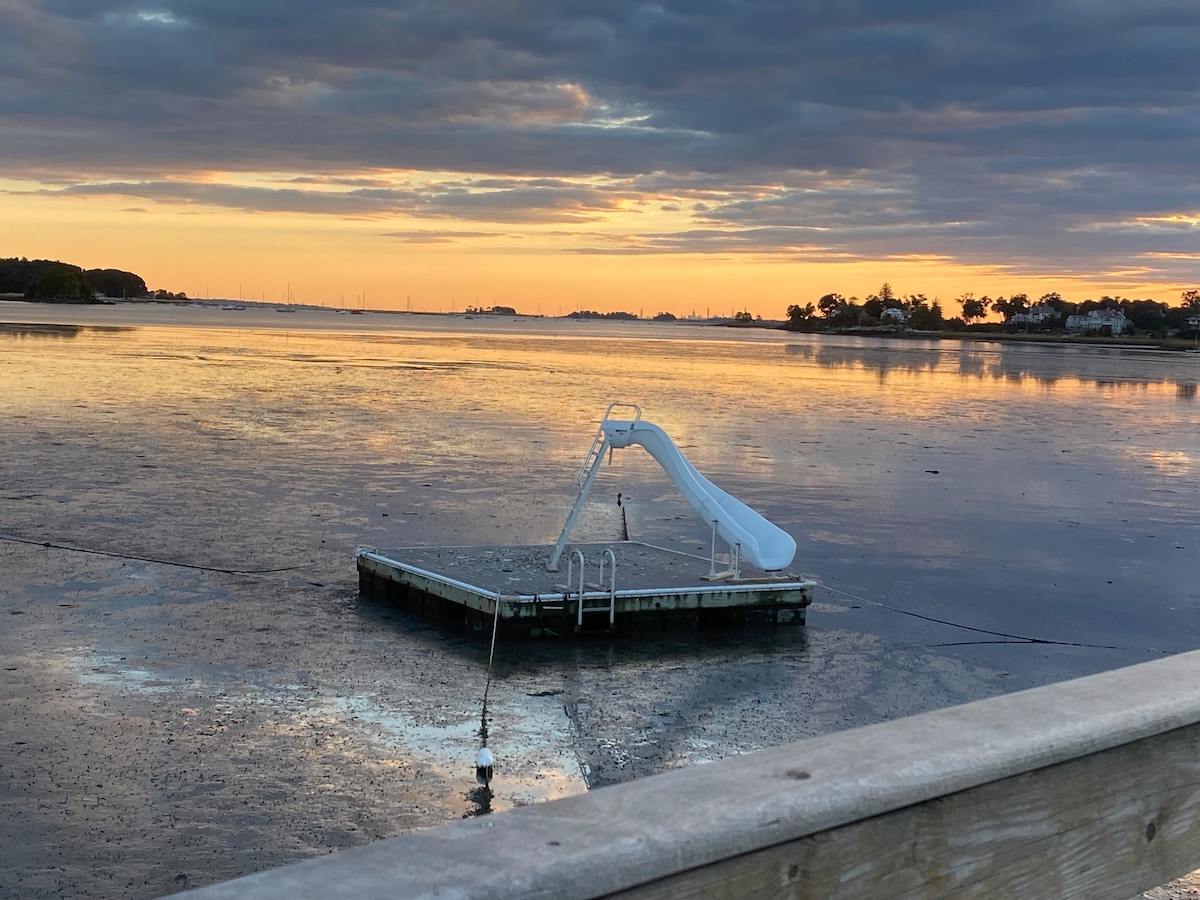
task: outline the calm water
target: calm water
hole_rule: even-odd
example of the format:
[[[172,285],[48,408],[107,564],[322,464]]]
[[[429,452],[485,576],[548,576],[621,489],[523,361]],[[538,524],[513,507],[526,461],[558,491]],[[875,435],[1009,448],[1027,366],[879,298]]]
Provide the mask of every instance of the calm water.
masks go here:
[[[1200,562],[1196,483],[1200,483],[1200,356],[1105,348],[862,340],[659,324],[615,324],[159,307],[60,308],[0,302],[0,429],[8,443],[0,534],[238,570],[299,565],[289,609],[354,590],[353,547],[553,542],[574,498],[574,477],[609,401],[635,402],[680,445],[700,471],[796,536],[796,570],[821,581],[806,634],[707,638],[671,645],[501,646],[493,731],[508,767],[491,808],[496,809],[826,731],[1200,648]],[[81,575],[64,589],[43,573],[9,571],[11,605],[54,588],[103,601],[86,624],[59,614],[54,628],[17,615],[21,640],[49,648],[83,690],[124,692],[161,717],[166,706],[237,708],[249,722],[269,707],[296,733],[319,712],[361,759],[384,754],[436,762],[437,788],[405,788],[451,817],[474,811],[469,771],[485,647],[440,644],[365,609],[320,620],[332,652],[320,659],[299,636],[305,622],[274,624],[302,664],[233,649],[250,599],[225,582],[168,585],[157,568],[101,570],[102,592]],[[625,495],[631,537],[707,554],[709,535],[650,457],[633,447],[603,468],[576,536],[598,539],[620,535],[616,493]],[[218,873],[224,877],[343,845],[325,837],[297,850],[266,829],[253,855]],[[223,645],[182,642],[190,603]],[[330,764],[298,798],[353,777],[353,767]],[[303,770],[306,756],[272,731],[272,752]],[[247,840],[218,819],[208,837],[222,848]],[[116,835],[139,858],[160,853],[152,838]],[[346,783],[347,810],[363,808],[361,785]],[[387,818],[379,834],[413,827]],[[399,800],[381,795],[379,810],[395,810]]]
[[[1132,661],[1140,650],[1180,651],[1200,646],[1197,484],[1200,480],[1200,357],[1107,348],[871,341],[678,326],[526,322],[165,308],[63,311],[9,303],[0,319],[36,321],[57,315],[144,327],[2,332],[0,415],[97,424],[114,442],[169,446],[198,478],[232,477],[252,463],[264,494],[312,491],[311,503],[336,501],[361,526],[337,532],[347,546],[553,541],[573,497],[573,477],[608,401],[626,399],[667,430],[702,472],[794,534],[800,546],[795,567],[839,591],[962,625],[1055,641],[1121,646],[1122,652],[1063,655],[1086,670]],[[615,523],[611,498],[620,490],[628,498],[632,536],[707,550],[707,534],[648,456],[635,449],[619,452],[601,474],[582,532],[603,536]],[[874,609],[862,609],[862,627],[912,639],[952,642],[987,638]],[[1004,666],[1020,655],[1008,647]]]

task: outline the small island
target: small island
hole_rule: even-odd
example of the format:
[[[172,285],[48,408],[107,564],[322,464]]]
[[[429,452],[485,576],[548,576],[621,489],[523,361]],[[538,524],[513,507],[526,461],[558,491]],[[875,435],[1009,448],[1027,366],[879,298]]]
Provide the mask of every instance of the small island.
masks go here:
[[[104,303],[107,299],[147,299],[162,294],[174,299],[168,292],[151,292],[142,278],[134,273],[115,269],[86,269],[56,260],[16,258],[0,259],[0,294],[47,302],[80,303]]]

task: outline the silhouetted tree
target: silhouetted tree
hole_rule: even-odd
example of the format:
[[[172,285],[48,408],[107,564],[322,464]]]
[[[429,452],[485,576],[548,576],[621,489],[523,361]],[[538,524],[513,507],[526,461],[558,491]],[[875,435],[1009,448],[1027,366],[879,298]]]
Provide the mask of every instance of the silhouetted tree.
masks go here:
[[[821,296],[817,303],[817,308],[826,319],[831,319],[839,308],[845,303],[845,298],[835,292]]]
[[[943,313],[939,302],[935,300],[931,303],[922,295],[918,294],[909,298],[908,306],[911,316],[909,324],[912,328],[920,330],[939,330],[944,327]]]
[[[962,319],[969,324],[977,319],[981,319],[986,316],[988,305],[986,298],[974,298],[972,294],[967,293],[957,300],[962,309]]]
[[[109,297],[134,298],[144,297],[147,293],[147,286],[142,278],[133,273],[114,269],[92,269],[82,273],[99,293]]]
[[[789,326],[798,328],[807,324],[812,320],[816,312],[816,307],[811,303],[807,303],[803,307],[796,304],[790,305],[787,309],[787,314],[789,321]]]
[[[1002,315],[1007,320],[1017,314],[1027,312],[1029,308],[1028,296],[1023,293],[1017,293],[1008,298],[999,297],[994,300],[991,305],[992,310]]]
[[[1120,305],[1121,310],[1135,330],[1149,334],[1165,334],[1167,323],[1167,314],[1168,308],[1166,304],[1151,300],[1124,300]]]
[[[43,272],[34,284],[26,289],[25,296],[32,299],[59,300],[89,302],[95,300],[95,289],[80,268],[63,264],[57,264]]]

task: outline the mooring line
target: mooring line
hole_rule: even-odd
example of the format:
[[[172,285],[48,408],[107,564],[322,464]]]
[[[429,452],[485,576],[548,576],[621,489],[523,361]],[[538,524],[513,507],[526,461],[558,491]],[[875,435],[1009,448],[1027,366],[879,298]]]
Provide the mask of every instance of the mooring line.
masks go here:
[[[497,640],[500,605],[500,597],[498,593],[494,599],[493,626],[486,681],[482,706],[480,732],[481,745],[476,757],[476,779],[483,787],[485,791],[490,791],[490,785],[494,772],[494,756],[488,745],[488,697],[492,680],[495,650]]]
[[[1049,639],[1010,633],[971,626],[915,612],[864,597],[823,584],[818,584],[824,589],[860,602],[873,605],[903,615],[972,632],[1007,639],[988,643],[1017,643],[1047,645],[1109,650],[1135,650],[1139,652],[1167,654],[1169,651],[1140,648],[1133,648]],[[954,644],[933,645],[936,646],[954,646]]]
[[[493,625],[485,689],[483,696],[480,735],[482,743],[480,747],[487,747],[488,743],[487,715],[488,709],[488,698],[493,675],[494,657],[497,639],[500,604],[499,595],[494,599],[494,608]]]
[[[263,569],[248,570],[223,568],[127,554],[88,548],[82,548],[51,542],[26,539],[0,534],[0,541],[8,542],[78,553],[97,555],[120,559],[145,562],[169,566],[233,575],[254,575],[279,573],[307,568],[309,564]]]

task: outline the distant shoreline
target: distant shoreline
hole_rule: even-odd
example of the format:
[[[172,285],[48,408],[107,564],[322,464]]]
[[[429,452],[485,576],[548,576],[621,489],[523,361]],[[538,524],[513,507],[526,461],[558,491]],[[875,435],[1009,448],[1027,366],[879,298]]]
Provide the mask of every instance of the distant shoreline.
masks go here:
[[[19,294],[0,294],[0,301],[11,301],[55,307],[141,307],[146,306],[292,312],[309,312],[321,314],[356,315],[413,316],[454,319],[467,317],[477,320],[579,321],[601,324],[685,325],[736,330],[767,330],[820,337],[829,336],[865,338],[882,342],[895,341],[956,341],[966,343],[1021,343],[1048,346],[1084,346],[1175,353],[1195,353],[1199,348],[1193,339],[1126,336],[1116,337],[1033,333],[897,330],[890,328],[852,328],[823,331],[790,329],[786,320],[758,320],[751,322],[737,322],[722,317],[704,320],[684,319],[667,320],[561,316],[480,312],[475,313],[385,309],[352,309],[308,304],[278,303],[248,300],[202,299],[104,298],[98,301],[52,300],[27,298]]]

